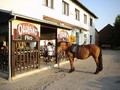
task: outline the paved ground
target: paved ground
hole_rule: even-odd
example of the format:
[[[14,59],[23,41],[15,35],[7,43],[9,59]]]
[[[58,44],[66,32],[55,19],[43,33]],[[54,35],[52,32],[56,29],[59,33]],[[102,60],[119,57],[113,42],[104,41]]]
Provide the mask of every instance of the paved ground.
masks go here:
[[[94,75],[93,73],[95,70],[95,65],[94,61],[91,56],[89,59],[88,59],[84,61],[79,60],[75,61],[75,65],[76,69],[75,72],[71,73],[68,73],[70,66],[69,68],[69,63],[62,66],[58,69],[59,68],[54,68],[49,70],[43,71],[39,73],[26,77],[12,81],[9,82],[9,81],[2,79],[0,79],[0,90],[120,90],[120,58],[119,60],[120,51],[107,50],[103,50],[103,61],[104,67],[103,71],[98,74],[99,75]]]

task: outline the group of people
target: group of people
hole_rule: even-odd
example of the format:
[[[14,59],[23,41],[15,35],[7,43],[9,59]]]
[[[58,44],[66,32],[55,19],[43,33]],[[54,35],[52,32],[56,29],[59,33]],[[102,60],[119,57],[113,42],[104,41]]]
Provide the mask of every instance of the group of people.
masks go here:
[[[55,47],[53,43],[49,42],[46,44],[45,42],[44,46],[43,50],[44,48],[43,55],[43,60],[46,62],[50,61],[53,57],[55,54]]]
[[[48,56],[51,56],[55,54],[55,47],[53,43],[49,42],[48,43],[47,45],[44,45],[44,54]]]

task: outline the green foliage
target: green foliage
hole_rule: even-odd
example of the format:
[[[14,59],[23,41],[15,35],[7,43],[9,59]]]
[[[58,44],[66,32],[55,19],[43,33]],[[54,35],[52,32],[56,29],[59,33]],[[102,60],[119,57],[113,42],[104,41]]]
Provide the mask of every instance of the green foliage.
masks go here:
[[[113,40],[114,46],[118,46],[116,47],[120,46],[120,15],[117,15],[116,20],[115,18],[114,29],[113,36],[114,40],[113,38],[114,42]]]
[[[118,15],[115,20],[114,27],[115,25],[115,29],[120,30],[120,15]]]

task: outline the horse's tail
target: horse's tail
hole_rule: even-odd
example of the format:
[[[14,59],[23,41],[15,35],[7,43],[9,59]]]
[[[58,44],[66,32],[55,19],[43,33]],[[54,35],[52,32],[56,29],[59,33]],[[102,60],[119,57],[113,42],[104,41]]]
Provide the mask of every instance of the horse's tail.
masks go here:
[[[102,49],[100,47],[100,53],[98,58],[99,62],[99,71],[102,71],[103,69],[102,56]]]

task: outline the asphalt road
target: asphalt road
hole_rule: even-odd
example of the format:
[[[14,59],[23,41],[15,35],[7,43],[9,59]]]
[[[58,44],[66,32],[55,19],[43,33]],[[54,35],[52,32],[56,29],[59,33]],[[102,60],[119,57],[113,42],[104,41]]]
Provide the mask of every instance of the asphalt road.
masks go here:
[[[91,57],[84,61],[80,60],[75,61],[75,68],[76,70],[72,73],[68,73],[70,67],[68,62],[67,64],[60,66],[59,70],[58,68],[53,68],[49,70],[43,71],[33,75],[19,79],[13,81],[7,82],[9,81],[4,81],[0,79],[0,90],[120,90],[120,55],[120,51],[108,50],[104,50],[102,51],[103,55],[103,71],[96,75],[93,74],[95,70],[96,66],[94,61],[92,57]]]

